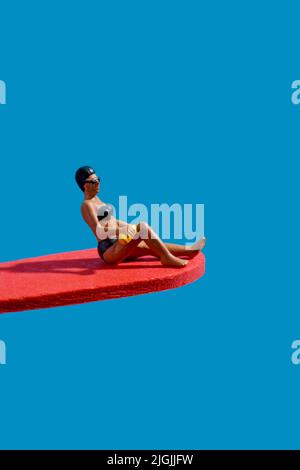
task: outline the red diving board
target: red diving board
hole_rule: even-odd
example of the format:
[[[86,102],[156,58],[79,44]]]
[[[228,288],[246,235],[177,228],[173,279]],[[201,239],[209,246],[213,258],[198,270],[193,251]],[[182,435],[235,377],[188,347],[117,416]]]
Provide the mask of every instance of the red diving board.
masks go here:
[[[98,256],[97,249],[87,249],[85,250],[54,254],[8,262],[0,263],[0,313],[37,309],[76,304],[142,294],[176,288],[192,282],[201,277],[205,271],[205,257],[201,252],[190,260],[185,268],[172,268],[162,266],[158,260],[153,257],[145,257],[132,261],[121,263],[117,266],[106,265]]]

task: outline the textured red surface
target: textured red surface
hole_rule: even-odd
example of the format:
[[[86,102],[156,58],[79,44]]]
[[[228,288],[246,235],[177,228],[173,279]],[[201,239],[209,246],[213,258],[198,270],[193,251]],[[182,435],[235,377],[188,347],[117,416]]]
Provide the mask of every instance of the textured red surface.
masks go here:
[[[44,308],[82,303],[141,294],[175,288],[192,282],[201,277],[205,271],[205,257],[201,252],[190,261],[185,268],[167,268],[162,266],[159,261],[152,257],[146,257],[130,262],[124,262],[117,266],[106,265],[99,257],[96,249],[87,249],[87,250],[68,252],[8,262],[0,263],[0,313]]]

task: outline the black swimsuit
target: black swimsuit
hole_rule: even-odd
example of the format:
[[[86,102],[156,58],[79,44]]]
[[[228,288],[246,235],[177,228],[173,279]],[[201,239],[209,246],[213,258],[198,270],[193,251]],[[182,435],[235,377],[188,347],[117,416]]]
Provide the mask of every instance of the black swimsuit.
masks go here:
[[[99,256],[103,259],[103,256],[104,252],[118,241],[118,238],[107,238],[98,242],[98,246],[97,248]],[[109,219],[112,214],[113,211],[111,206],[109,205],[104,205],[99,207],[97,217],[99,221],[100,221],[107,217]],[[100,210],[100,215],[99,213]]]

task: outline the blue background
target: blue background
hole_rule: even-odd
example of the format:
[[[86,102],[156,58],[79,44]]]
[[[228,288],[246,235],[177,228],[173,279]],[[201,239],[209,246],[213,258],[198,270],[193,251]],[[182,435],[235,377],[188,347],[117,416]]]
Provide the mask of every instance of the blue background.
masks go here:
[[[207,273],[202,279],[183,288],[149,295],[66,307],[9,314],[0,316],[0,338],[7,343],[7,366],[0,366],[0,448],[184,449],[299,448],[299,414],[298,397],[300,369],[291,364],[291,342],[300,336],[298,281],[299,251],[298,203],[299,199],[299,130],[300,108],[291,104],[291,82],[299,78],[299,4],[290,1],[281,6],[263,2],[93,1],[62,2],[54,1],[1,2],[1,51],[0,78],[7,83],[7,106],[0,106],[1,170],[1,261],[94,247],[94,237],[79,216],[82,195],[74,183],[74,170],[84,164],[94,165],[102,179],[102,199],[116,204],[119,195],[128,195],[129,203],[205,203]]]

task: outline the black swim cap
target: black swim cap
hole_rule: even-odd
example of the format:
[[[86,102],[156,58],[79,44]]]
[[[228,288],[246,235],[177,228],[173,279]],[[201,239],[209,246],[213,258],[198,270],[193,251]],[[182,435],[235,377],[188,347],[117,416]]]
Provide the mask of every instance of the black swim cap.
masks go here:
[[[92,167],[88,166],[85,166],[81,167],[76,171],[75,176],[76,181],[81,190],[84,191],[84,184],[86,180],[90,175],[95,174],[95,170]]]

